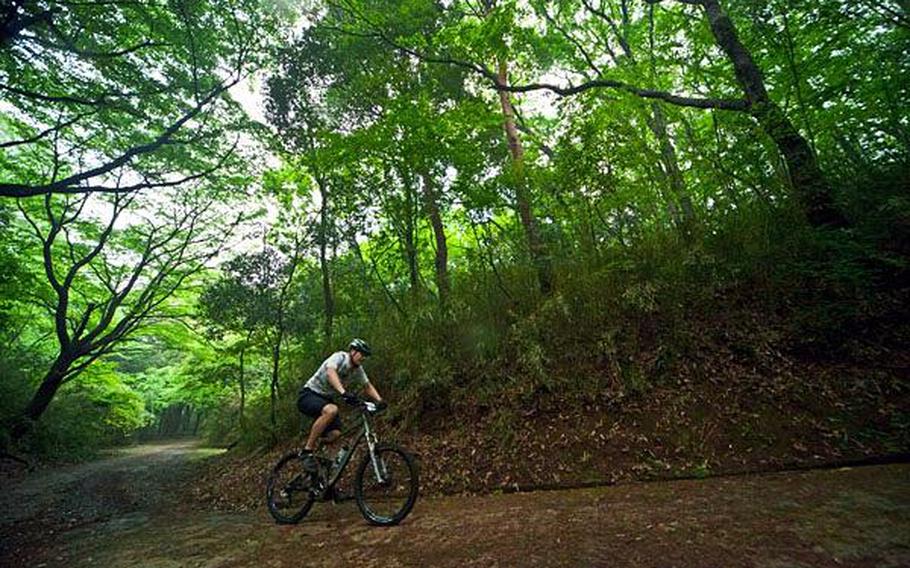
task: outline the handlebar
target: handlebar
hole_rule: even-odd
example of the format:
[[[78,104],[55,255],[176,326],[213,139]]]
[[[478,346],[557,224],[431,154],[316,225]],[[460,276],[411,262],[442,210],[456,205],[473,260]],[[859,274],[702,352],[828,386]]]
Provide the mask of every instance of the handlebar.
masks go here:
[[[363,401],[362,407],[367,413],[372,414],[378,414],[383,412],[388,408],[388,404],[381,404],[370,401]]]
[[[349,401],[345,400],[346,403],[353,408],[363,411],[369,414],[378,414],[384,411],[388,406],[386,402],[381,403],[365,400],[357,396],[356,401]]]

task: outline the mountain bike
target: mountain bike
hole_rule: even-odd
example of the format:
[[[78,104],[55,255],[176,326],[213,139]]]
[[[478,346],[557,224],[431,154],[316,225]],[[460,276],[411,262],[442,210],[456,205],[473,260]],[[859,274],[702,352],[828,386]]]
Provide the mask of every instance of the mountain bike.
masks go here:
[[[361,401],[357,406],[361,420],[341,436],[350,443],[343,446],[335,460],[329,459],[321,449],[314,454],[318,465],[316,472],[306,472],[299,451],[284,455],[273,468],[267,483],[266,495],[269,512],[278,524],[294,524],[300,522],[308,513],[316,501],[337,500],[336,484],[342,476],[360,442],[366,441],[366,452],[356,470],[354,485],[356,502],[361,513],[370,524],[390,527],[399,523],[411,512],[418,495],[418,470],[413,456],[400,446],[380,443],[370,419],[385,409],[372,402]]]

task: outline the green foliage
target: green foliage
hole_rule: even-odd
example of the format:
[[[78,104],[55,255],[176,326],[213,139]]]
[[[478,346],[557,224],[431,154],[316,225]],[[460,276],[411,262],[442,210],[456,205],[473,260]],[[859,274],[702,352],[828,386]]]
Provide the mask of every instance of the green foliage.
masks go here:
[[[5,425],[10,424],[25,405],[31,395],[27,374],[22,368],[25,362],[9,356],[9,354],[5,354],[0,360],[0,423]],[[0,446],[7,447],[11,444],[8,428],[3,428],[0,432]]]
[[[112,365],[94,365],[82,379],[77,389],[63,389],[56,404],[49,409],[47,419],[42,421],[22,449],[55,460],[83,459],[94,456],[100,449],[129,441],[133,432],[144,426],[153,418],[147,410],[140,395],[124,383]],[[32,393],[20,390],[12,395],[20,402]]]
[[[5,143],[0,151],[0,195],[29,195],[28,188],[42,188],[61,183],[65,186],[117,187],[127,171],[141,187],[167,187],[182,177],[186,182],[203,176],[229,183],[242,174],[244,168],[232,139],[233,132],[248,129],[248,120],[225,92],[246,73],[262,64],[274,45],[280,24],[290,13],[281,2],[203,0],[157,4],[120,4],[33,2],[15,4],[5,11],[4,48],[0,54],[0,69],[5,109],[0,128]]]
[[[277,250],[269,248],[261,252],[237,256],[225,265],[226,277],[214,283],[202,293],[199,299],[202,317],[224,330],[239,332],[271,325],[278,314],[278,304],[281,285],[288,276],[288,264]]]
[[[407,0],[383,3],[352,1],[311,12],[292,40],[253,55],[267,69],[265,113],[270,123],[269,146],[280,163],[259,174],[265,155],[231,162],[203,193],[256,215],[260,228],[206,271],[176,283],[161,312],[175,318],[171,325],[158,321],[133,335],[135,342],[107,354],[85,384],[70,383],[38,446],[52,448],[80,408],[110,441],[142,423],[151,434],[169,412],[184,411],[211,440],[253,447],[296,435],[300,424],[293,400],[298,387],[322,360],[354,336],[365,336],[377,349],[367,366],[401,427],[420,427],[458,414],[493,411],[504,439],[523,408],[549,395],[571,399],[644,399],[656,384],[672,384],[678,366],[697,358],[698,340],[738,328],[740,318],[766,317],[796,354],[807,357],[849,357],[851,338],[907,306],[892,300],[905,286],[910,245],[910,202],[906,197],[908,145],[906,27],[862,3],[803,1],[722,2],[765,80],[769,96],[817,158],[850,227],[819,230],[808,225],[779,144],[748,112],[688,107],[640,97],[629,89],[594,88],[559,99],[538,88],[508,96],[516,116],[507,115],[489,76],[503,66],[514,86],[546,81],[565,86],[602,78],[689,97],[740,99],[744,90],[699,7],[682,3],[578,2],[437,2]],[[168,41],[170,60],[141,49],[129,70],[120,59],[95,72],[123,90],[157,88],[136,109],[118,106],[84,117],[89,149],[104,158],[144,141],[221,78],[219,68],[234,52],[234,26],[261,28],[267,44],[279,22],[256,1],[239,5],[250,19],[228,23],[224,4],[157,6],[142,25],[101,29],[105,14],[71,6],[72,25],[95,31],[82,48],[111,49],[148,38]],[[11,203],[0,203],[0,319],[4,341],[3,416],[24,405],[38,375],[54,357],[52,324],[43,311],[55,295],[42,266],[40,245],[23,246],[29,227]],[[218,160],[232,133],[252,130],[235,104],[220,98],[198,121],[197,139],[166,145],[130,166],[137,171],[197,173]],[[128,270],[148,234],[141,223],[114,230],[116,244],[74,286],[68,325],[100,320],[90,307]],[[4,175],[33,184],[45,179],[54,158],[49,138],[0,155]],[[26,72],[21,84],[73,96],[97,96],[100,78],[76,81],[73,69],[61,65],[50,76]],[[79,215],[68,240],[53,244],[57,257],[84,255],[103,234],[105,225],[91,215]],[[53,112],[16,97],[19,113],[0,119],[3,135],[32,136]],[[541,292],[529,225],[538,230],[554,275],[554,290]],[[717,339],[744,358],[754,355],[759,339],[723,337]],[[45,226],[43,203],[31,199],[20,206]],[[224,210],[204,223],[210,231],[232,224]],[[256,194],[239,203],[226,198],[238,186]],[[1,62],[12,70],[22,53],[10,50]],[[173,78],[177,89],[157,89],[158,75]],[[51,200],[58,215],[76,201]],[[503,126],[515,124],[518,136],[507,141]],[[60,136],[70,141],[78,129],[66,127]],[[60,165],[66,172],[78,170],[75,159]]]

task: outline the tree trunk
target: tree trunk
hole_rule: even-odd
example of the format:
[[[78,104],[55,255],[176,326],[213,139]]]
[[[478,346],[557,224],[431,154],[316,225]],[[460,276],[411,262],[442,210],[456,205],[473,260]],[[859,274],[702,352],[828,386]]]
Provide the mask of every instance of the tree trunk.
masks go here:
[[[277,425],[276,409],[280,386],[279,381],[280,353],[285,331],[284,324],[285,311],[287,307],[288,290],[292,284],[295,272],[300,260],[301,243],[299,234],[295,235],[294,252],[290,262],[287,279],[282,286],[277,307],[277,319],[275,327],[275,339],[272,349],[272,374],[270,388],[270,421],[272,428],[272,436],[274,440]]]
[[[245,342],[241,348],[239,362],[239,385],[240,395],[239,418],[241,429],[241,431],[245,431],[246,426],[244,413],[245,411],[246,387],[245,380],[245,353],[251,337],[252,335],[252,330],[249,330]]]
[[[506,286],[497,268],[490,243],[490,239],[485,232],[483,236],[478,235],[477,228],[475,221],[468,216],[474,238],[478,245],[479,249],[479,254],[487,261],[496,280],[498,286],[503,293],[505,297],[512,301],[513,297]]]
[[[777,104],[769,98],[762,73],[747,50],[739,40],[734,25],[717,0],[702,0],[712,32],[718,45],[724,52],[732,63],[735,75],[750,105],[750,112],[765,132],[772,138],[785,160],[792,185],[810,223],[815,226],[846,226],[848,222],[834,205],[831,188],[820,169],[815,156],[806,140],[800,134]]]
[[[32,422],[36,422],[44,412],[62,384],[65,371],[65,368],[61,368],[56,365],[45,376],[41,384],[31,400],[24,413],[26,418]]]
[[[409,272],[410,292],[413,298],[417,298],[419,294],[420,282],[416,228],[415,218],[414,195],[412,190],[406,187],[407,194],[404,229],[402,237],[405,256]]]
[[[668,131],[665,116],[658,102],[651,102],[652,115],[649,125],[659,143],[662,163],[672,197],[672,207],[674,211],[674,220],[685,236],[691,236],[695,221],[695,215],[692,201],[686,190],[686,185],[679,167],[677,155]]]
[[[383,291],[397,312],[403,317],[407,317],[407,313],[403,309],[394,296],[382,277],[375,262],[371,255],[370,261],[373,272]],[[355,236],[351,235],[349,239],[350,244],[356,255],[363,269],[362,273],[364,277],[368,276],[365,259]]]
[[[48,407],[63,382],[64,377],[72,362],[59,356],[46,375],[21,416],[12,426],[11,435],[14,441],[21,440],[31,429]]]
[[[797,54],[793,35],[790,30],[789,17],[785,8],[782,14],[784,35],[786,40],[786,52],[788,64],[793,78],[793,83],[796,97],[803,124],[808,136],[811,150],[816,153],[817,144],[815,135],[808,109],[803,93],[803,81],[799,71],[799,66],[797,60]]]
[[[241,351],[240,358],[239,390],[240,399],[239,406],[239,419],[241,431],[245,431],[245,427],[246,427],[244,414],[246,393],[244,371],[244,359],[245,349]]]
[[[513,182],[516,195],[516,203],[520,219],[525,232],[532,261],[536,269],[539,287],[543,294],[548,295],[552,292],[552,269],[546,247],[540,236],[531,204],[526,178],[524,174],[523,150],[515,122],[514,112],[509,93],[501,89],[499,93],[504,122],[504,127],[512,161]],[[501,84],[508,84],[508,76],[507,67],[505,61],[499,61],[498,79]]]
[[[193,413],[195,414],[195,418],[194,425],[192,431],[192,436],[197,436],[199,428],[203,419],[203,411],[197,411]]]
[[[417,297],[419,290],[419,272],[417,256],[417,248],[415,240],[413,223],[408,222],[404,237],[404,245],[406,260],[409,272],[410,292],[413,297]]]
[[[675,148],[667,128],[666,118],[659,102],[652,100],[650,104],[651,115],[647,120],[648,125],[659,144],[662,168],[671,196],[668,202],[668,209],[675,224],[687,239],[692,236],[695,219],[694,209],[691,198],[687,192],[685,182],[681,173]],[[623,51],[630,62],[636,63],[636,58],[632,51],[628,36],[629,13],[627,2],[622,0],[622,30],[614,29]],[[649,26],[649,58],[652,83],[657,75],[654,52],[654,33],[653,4],[649,4],[648,10]]]
[[[318,180],[321,200],[319,242],[320,265],[322,274],[322,282],[324,301],[324,326],[323,331],[325,346],[331,345],[333,329],[333,322],[335,307],[335,303],[331,280],[330,265],[327,254],[328,242],[328,225],[329,197],[324,181]]]
[[[276,341],[272,348],[272,374],[270,384],[270,421],[274,437],[274,432],[277,427],[277,421],[276,412],[279,384],[280,345],[282,339],[282,335],[280,332]]]
[[[429,175],[422,175],[425,205],[434,234],[436,246],[435,263],[435,273],[440,303],[443,310],[447,310],[450,290],[450,285],[447,264],[448,249],[444,226],[438,203],[438,194]]]

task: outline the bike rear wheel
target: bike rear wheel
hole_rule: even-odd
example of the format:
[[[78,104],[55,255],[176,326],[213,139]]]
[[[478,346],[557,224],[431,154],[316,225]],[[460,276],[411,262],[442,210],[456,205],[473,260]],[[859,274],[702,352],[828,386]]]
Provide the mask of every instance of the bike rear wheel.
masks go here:
[[[406,517],[413,507],[417,499],[419,484],[417,467],[413,457],[402,448],[392,445],[376,446],[375,454],[377,461],[375,465],[369,452],[361,462],[358,468],[355,481],[356,501],[361,512],[368,522],[375,525],[389,526],[398,524]]]
[[[268,510],[278,524],[295,524],[305,517],[313,504],[315,491],[316,475],[304,470],[303,462],[297,453],[291,453],[282,457],[274,467],[268,480],[266,493]]]

